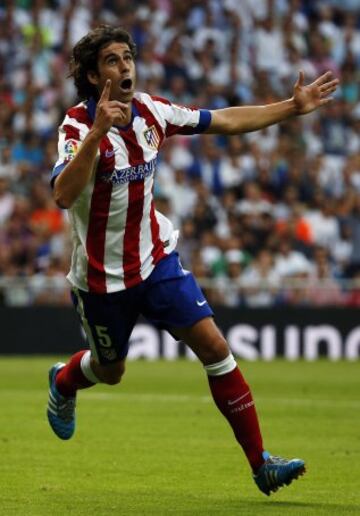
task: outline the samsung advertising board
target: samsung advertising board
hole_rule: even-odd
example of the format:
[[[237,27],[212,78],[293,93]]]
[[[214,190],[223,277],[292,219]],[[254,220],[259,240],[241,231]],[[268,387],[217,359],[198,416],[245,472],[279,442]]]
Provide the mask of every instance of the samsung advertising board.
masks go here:
[[[303,308],[295,309],[259,309],[255,310],[215,308],[216,320],[236,357],[247,360],[272,360],[279,357],[294,361],[300,359],[315,360],[321,357],[333,360],[358,360],[360,355],[360,327],[359,312],[354,309],[342,309],[338,308],[318,309]],[[0,308],[0,322],[2,330],[0,353],[5,354],[68,354],[84,347],[84,334],[79,324],[75,311],[69,307],[39,307],[26,308]],[[157,329],[143,320],[139,320],[132,333],[129,355],[129,359],[143,358],[153,360],[161,357],[170,360],[184,357],[195,359],[193,353],[182,343],[177,341],[166,331]]]

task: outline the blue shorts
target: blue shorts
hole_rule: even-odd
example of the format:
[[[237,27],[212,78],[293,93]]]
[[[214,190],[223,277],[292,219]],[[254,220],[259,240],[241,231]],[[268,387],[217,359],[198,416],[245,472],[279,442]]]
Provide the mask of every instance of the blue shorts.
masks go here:
[[[129,339],[138,317],[142,315],[158,328],[171,329],[176,332],[176,328],[190,327],[198,321],[213,314],[200,288],[192,274],[182,268],[177,252],[173,252],[158,263],[149,277],[140,284],[125,290],[108,294],[95,294],[72,288],[72,299],[80,317],[83,326],[94,358],[103,364],[114,362],[127,356],[129,345]]]

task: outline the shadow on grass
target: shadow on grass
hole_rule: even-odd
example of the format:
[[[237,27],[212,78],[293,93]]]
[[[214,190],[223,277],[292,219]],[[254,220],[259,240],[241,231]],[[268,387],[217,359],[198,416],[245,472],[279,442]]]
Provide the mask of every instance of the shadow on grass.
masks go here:
[[[261,501],[263,502],[252,501],[251,503],[258,506],[269,507],[281,507],[285,508],[287,507],[292,508],[290,507],[309,508],[315,508],[313,509],[322,508],[328,510],[342,510],[351,511],[359,513],[360,506],[356,504],[341,504],[321,502],[311,502],[293,501],[295,502],[287,501],[274,501]]]
[[[171,513],[179,516],[183,515],[212,516],[232,516],[239,513],[243,516],[297,516],[299,515],[314,516],[347,515],[360,515],[360,506],[358,505],[316,502],[288,501],[261,501],[251,500],[241,501],[233,499],[231,500],[225,500],[222,507],[217,504],[212,505],[208,504],[195,504],[191,510],[187,509],[174,509]],[[156,514],[151,512],[146,514]]]
[[[43,486],[38,490],[15,500],[7,497],[0,497],[1,514],[16,514],[16,516],[49,516],[49,506],[54,515],[70,513],[75,516],[166,516],[170,515],[185,516],[296,516],[320,516],[360,514],[360,506],[355,503],[333,503],[310,501],[296,501],[252,498],[242,499],[234,494],[221,496],[201,493],[185,495],[176,490],[144,488],[132,489],[106,489],[87,493],[84,500],[84,494],[81,490],[72,496],[71,500],[65,496],[66,491],[62,490],[62,486],[58,485],[49,489]]]
[[[170,514],[180,516],[232,516],[236,515],[247,516],[295,516],[299,515],[314,516],[342,515],[355,514],[360,515],[360,505],[355,503],[336,503],[320,501],[298,501],[267,499],[261,500],[254,498],[241,499],[237,496],[224,493],[223,497],[207,495],[200,493],[188,494],[185,498],[181,492],[164,489],[148,491],[139,489],[138,496],[131,496],[130,492],[126,493],[120,504],[116,496],[111,497],[113,501],[111,509],[125,511],[118,514],[131,514],[151,516],[166,516]],[[112,514],[109,506],[107,514]]]
[[[347,503],[332,503],[311,501],[307,501],[265,500],[260,500],[252,498],[244,500],[233,497],[230,498],[225,496],[222,501],[218,498],[210,500],[194,496],[192,509],[184,508],[179,504],[178,509],[174,508],[170,513],[180,515],[196,514],[197,516],[214,515],[222,516],[240,514],[243,516],[264,516],[277,516],[282,515],[286,516],[305,515],[335,515],[339,516],[342,515],[355,514],[360,515],[360,505],[355,503],[351,504]],[[154,514],[150,511],[149,514]]]

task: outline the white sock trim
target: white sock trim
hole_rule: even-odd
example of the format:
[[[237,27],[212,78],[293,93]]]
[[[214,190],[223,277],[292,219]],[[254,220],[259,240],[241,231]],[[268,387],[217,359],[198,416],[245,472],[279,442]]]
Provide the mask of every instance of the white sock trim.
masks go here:
[[[90,361],[91,357],[91,351],[89,350],[84,353],[84,354],[81,359],[80,364],[81,369],[84,375],[90,382],[95,383],[101,383],[94,373],[91,367]]]
[[[223,375],[230,372],[236,368],[237,364],[231,352],[225,359],[217,363],[212,364],[205,366],[204,367],[206,371],[209,376],[218,376]]]

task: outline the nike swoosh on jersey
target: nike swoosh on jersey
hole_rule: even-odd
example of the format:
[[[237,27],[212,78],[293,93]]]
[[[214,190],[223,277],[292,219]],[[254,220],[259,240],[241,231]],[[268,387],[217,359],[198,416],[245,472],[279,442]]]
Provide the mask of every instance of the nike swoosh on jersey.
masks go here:
[[[205,300],[200,302],[198,299],[196,302],[198,306],[202,306],[208,302]]]

